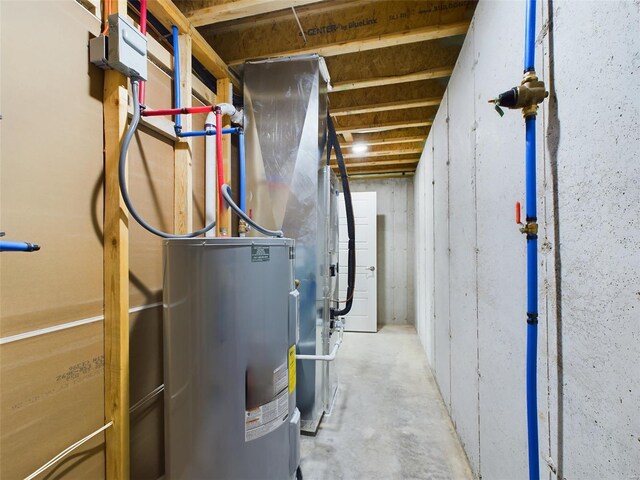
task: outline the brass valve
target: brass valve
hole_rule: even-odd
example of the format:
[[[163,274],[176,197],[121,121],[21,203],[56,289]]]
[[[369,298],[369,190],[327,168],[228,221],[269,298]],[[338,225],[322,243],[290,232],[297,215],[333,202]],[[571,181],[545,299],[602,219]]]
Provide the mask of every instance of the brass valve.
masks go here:
[[[520,228],[520,232],[524,234],[531,235],[537,235],[538,231],[538,224],[535,222],[528,222]]]
[[[238,232],[239,236],[245,236],[249,229],[248,225],[244,220],[240,219],[238,223]]]
[[[537,105],[541,103],[548,97],[549,93],[545,88],[544,82],[539,80],[535,72],[526,72],[520,86],[515,87],[501,94],[496,98],[489,100],[489,103],[494,103],[497,111],[502,117],[504,113],[500,107],[506,107],[510,109],[522,109],[522,113],[525,118],[531,115],[535,115],[537,111]]]

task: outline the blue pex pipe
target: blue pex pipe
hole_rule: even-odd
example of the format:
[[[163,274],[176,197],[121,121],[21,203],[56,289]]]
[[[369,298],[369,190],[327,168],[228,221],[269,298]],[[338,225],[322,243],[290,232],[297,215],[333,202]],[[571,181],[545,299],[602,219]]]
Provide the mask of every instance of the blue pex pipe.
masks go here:
[[[176,135],[181,138],[186,137],[211,136],[215,136],[217,130],[213,129],[189,132],[179,132],[176,128]],[[238,127],[229,127],[231,128],[226,128],[222,130],[222,134],[230,134],[239,133],[242,129]]]
[[[239,206],[242,211],[246,213],[246,167],[245,154],[244,133],[240,129],[238,138],[239,144],[239,193],[240,197],[239,200],[240,204]]]
[[[535,56],[535,27],[536,5],[536,0],[528,0],[526,6],[525,42],[524,65],[524,70],[525,72],[534,70]]]
[[[0,252],[6,251],[15,252],[31,252],[39,250],[40,248],[38,245],[25,242],[4,241],[0,241]]]
[[[529,480],[539,480],[540,476],[539,467],[539,456],[537,406],[537,346],[538,324],[538,292],[537,249],[538,239],[536,234],[527,233],[527,338],[526,361],[526,383],[529,473]],[[536,173],[536,117],[535,114],[526,116],[526,222],[537,222],[537,211],[536,200],[537,196]],[[536,0],[527,0],[526,9],[524,68],[524,72],[535,71],[535,56]]]
[[[181,108],[180,87],[180,68],[179,51],[178,28],[174,25],[172,28],[172,36],[174,55],[174,74],[173,78],[174,88],[174,99],[175,103],[174,108]],[[175,126],[176,130],[182,129],[181,122],[181,114],[175,114]]]

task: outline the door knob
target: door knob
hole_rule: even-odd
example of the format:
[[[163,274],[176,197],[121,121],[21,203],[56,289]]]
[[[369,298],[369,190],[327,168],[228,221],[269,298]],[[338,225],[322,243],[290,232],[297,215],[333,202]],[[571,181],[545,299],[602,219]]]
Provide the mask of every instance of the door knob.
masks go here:
[[[371,271],[375,271],[375,266],[371,266],[367,268],[367,269]]]

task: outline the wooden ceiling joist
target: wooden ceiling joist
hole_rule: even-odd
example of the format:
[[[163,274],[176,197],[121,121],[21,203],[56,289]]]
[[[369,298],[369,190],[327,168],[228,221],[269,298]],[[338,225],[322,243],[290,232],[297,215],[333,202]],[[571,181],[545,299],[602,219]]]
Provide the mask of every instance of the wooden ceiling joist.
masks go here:
[[[419,162],[419,158],[413,158],[406,161],[393,160],[389,161],[370,161],[358,163],[352,162],[348,162],[344,165],[349,169],[357,169],[379,167],[387,167],[394,166],[400,168],[410,168]],[[333,167],[337,166],[337,164],[330,165]]]
[[[438,67],[435,68],[412,73],[394,76],[386,76],[364,79],[344,81],[333,83],[330,93],[366,88],[376,87],[388,85],[412,82],[449,77],[453,71],[453,67]]]
[[[420,136],[415,136],[413,137],[384,138],[380,139],[359,139],[354,142],[350,143],[342,143],[341,145],[343,149],[351,147],[353,143],[364,144],[369,146],[384,145],[395,144],[424,142],[426,137]]]
[[[330,114],[335,117],[338,116],[353,115],[386,111],[407,109],[424,107],[429,106],[435,106],[439,105],[441,101],[441,97],[435,97],[406,101],[399,101],[384,103],[369,105],[358,107],[347,107],[330,109]]]
[[[343,153],[343,158],[347,159],[358,158],[363,158],[380,157],[394,155],[404,155],[420,153],[424,150],[420,147],[421,148],[393,149],[379,150],[362,153]],[[337,157],[333,154],[330,159],[334,159]]]
[[[435,25],[366,38],[325,44],[278,52],[262,53],[230,61],[228,65],[239,65],[256,56],[285,57],[307,54],[318,54],[324,57],[328,57],[353,53],[432,40],[465,34],[469,26],[468,20],[449,24]]]
[[[193,25],[197,27],[254,16],[281,10],[288,9],[292,7],[298,7],[320,2],[322,0],[238,0],[230,2],[196,10],[189,13],[187,17]]]
[[[235,74],[230,70],[228,66],[213,49],[209,43],[205,40],[195,27],[182,13],[171,0],[149,0],[148,5],[148,9],[151,14],[168,29],[171,30],[172,25],[175,25],[181,33],[190,35],[192,40],[192,52],[194,57],[217,79],[222,79],[229,78],[232,83],[237,89],[241,89],[241,85],[239,80]]]
[[[370,174],[375,174],[394,173],[415,172],[416,166],[414,163],[413,165],[401,166],[385,166],[381,167],[359,168],[347,167],[347,175]]]
[[[432,125],[432,120],[427,120],[423,121],[405,121],[361,126],[343,127],[339,127],[335,130],[338,134],[349,133],[371,133],[380,132],[398,129],[423,127]]]

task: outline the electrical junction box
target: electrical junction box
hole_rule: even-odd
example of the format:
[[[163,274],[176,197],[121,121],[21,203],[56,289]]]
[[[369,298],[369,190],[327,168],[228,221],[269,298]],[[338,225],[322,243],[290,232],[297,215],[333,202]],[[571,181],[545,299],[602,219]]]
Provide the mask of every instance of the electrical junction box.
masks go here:
[[[133,79],[147,80],[147,39],[138,29],[127,21],[125,17],[118,14],[114,14],[109,17],[109,37],[100,36],[90,40],[89,47],[90,61],[99,67],[105,69],[112,68]]]
[[[147,41],[145,37],[137,28],[132,25],[122,16],[118,14],[114,14],[109,17],[109,25],[108,60],[111,67],[119,71],[125,75],[134,79],[147,80]]]

